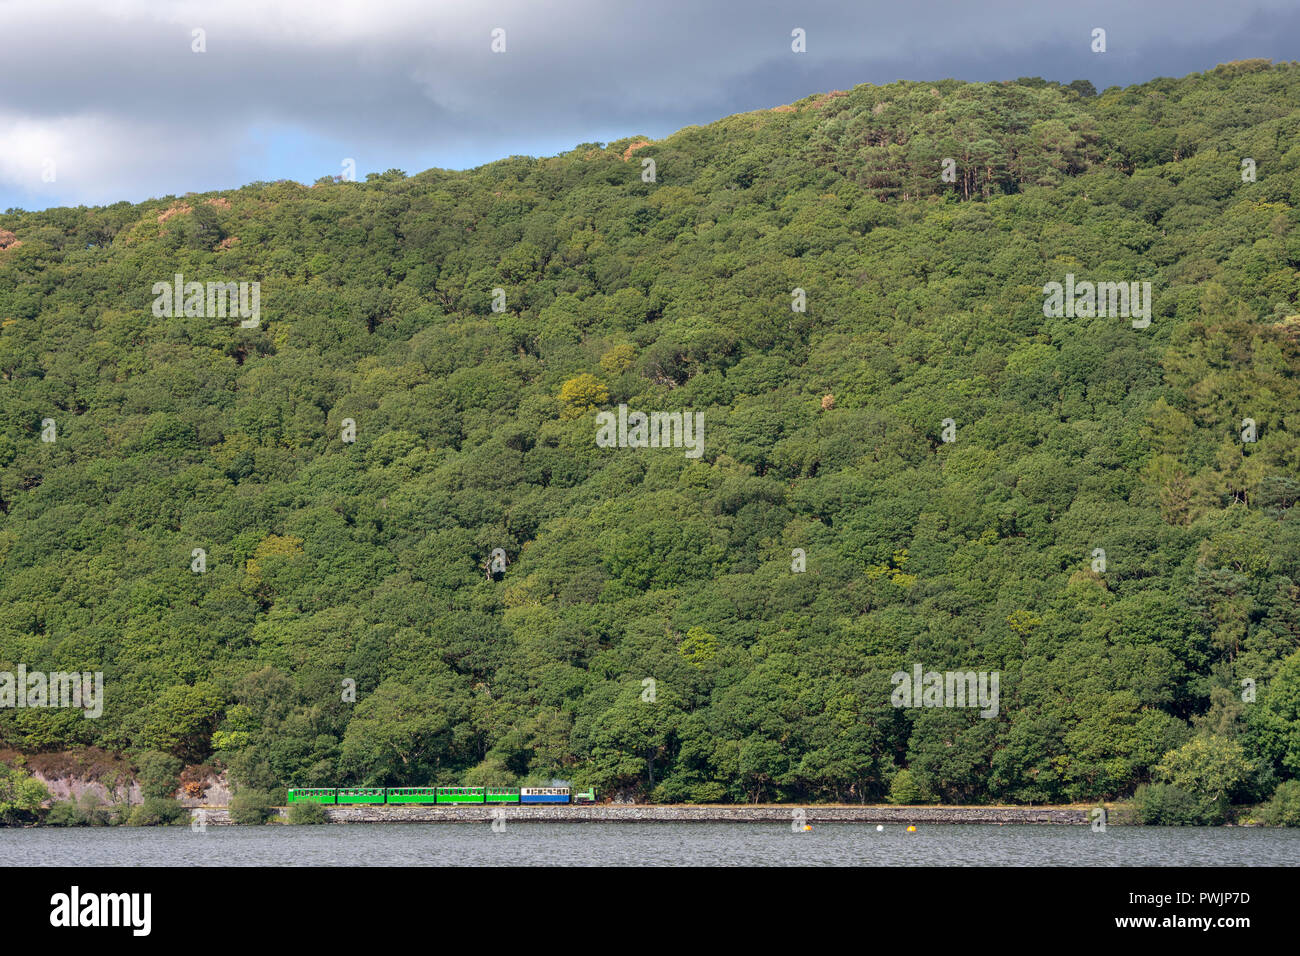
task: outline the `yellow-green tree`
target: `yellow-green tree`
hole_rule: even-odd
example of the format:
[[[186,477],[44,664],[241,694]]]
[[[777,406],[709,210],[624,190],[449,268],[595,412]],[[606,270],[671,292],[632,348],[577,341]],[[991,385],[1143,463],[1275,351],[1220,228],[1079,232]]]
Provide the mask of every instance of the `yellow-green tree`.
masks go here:
[[[591,373],[584,373],[566,381],[561,388],[560,398],[564,405],[563,417],[570,419],[578,418],[609,400],[608,388]]]

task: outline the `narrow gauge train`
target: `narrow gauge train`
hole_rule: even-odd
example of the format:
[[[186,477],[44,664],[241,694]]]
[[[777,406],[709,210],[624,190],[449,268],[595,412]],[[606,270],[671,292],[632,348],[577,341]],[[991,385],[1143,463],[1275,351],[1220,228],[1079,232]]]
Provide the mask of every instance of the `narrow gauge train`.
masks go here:
[[[446,787],[419,787],[415,788],[289,788],[288,803],[311,802],[334,805],[357,804],[547,804],[591,803],[595,801],[594,787],[582,793],[571,793],[568,787],[519,788]]]

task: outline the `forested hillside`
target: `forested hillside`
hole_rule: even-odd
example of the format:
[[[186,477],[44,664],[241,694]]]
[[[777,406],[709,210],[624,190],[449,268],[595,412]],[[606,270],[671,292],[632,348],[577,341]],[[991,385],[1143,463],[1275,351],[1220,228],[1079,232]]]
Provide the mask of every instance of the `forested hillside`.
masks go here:
[[[1260,801],[1300,772],[1300,143],[1300,65],[1251,61],[1096,95],[1088,84],[940,82],[863,86],[683,130],[661,141],[591,142],[555,158],[512,157],[471,171],[373,174],[364,182],[273,183],[138,204],[0,214],[0,669],[104,671],[105,710],[0,709],[0,746],[26,753],[91,746],[225,767],[245,787],[523,783],[556,779],[654,801],[911,800],[1033,802],[1114,799],[1159,782],[1219,805]],[[917,666],[1001,674],[997,717],[966,708],[893,706],[891,674]],[[1121,317],[1044,317],[1044,285],[1067,277],[1152,284],[1149,326]],[[597,446],[597,414],[630,410],[702,413],[704,451]],[[260,282],[260,320],[156,314],[154,283]]]

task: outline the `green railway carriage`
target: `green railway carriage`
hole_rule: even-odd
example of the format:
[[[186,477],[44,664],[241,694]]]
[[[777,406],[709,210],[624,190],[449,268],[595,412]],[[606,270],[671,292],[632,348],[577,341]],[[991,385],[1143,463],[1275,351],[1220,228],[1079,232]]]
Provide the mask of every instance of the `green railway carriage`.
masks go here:
[[[385,788],[340,788],[337,792],[337,804],[385,804]]]
[[[333,788],[289,788],[287,802],[291,804],[303,802],[311,802],[325,804],[336,804],[337,791]]]
[[[485,787],[441,787],[436,789],[436,803],[441,804],[485,804]]]
[[[583,793],[570,793],[569,788],[436,787],[374,788],[288,788],[287,803],[313,802],[323,804],[384,804],[401,805],[424,804],[474,804],[567,803],[590,803],[595,801],[594,787]]]
[[[387,804],[433,804],[437,802],[435,788],[387,788]]]

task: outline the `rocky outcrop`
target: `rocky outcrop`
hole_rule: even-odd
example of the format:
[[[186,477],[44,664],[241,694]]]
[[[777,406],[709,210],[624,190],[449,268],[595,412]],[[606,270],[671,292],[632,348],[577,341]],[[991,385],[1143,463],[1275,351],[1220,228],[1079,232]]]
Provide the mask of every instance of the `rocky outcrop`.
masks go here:
[[[188,214],[192,212],[192,207],[182,202],[175,204],[157,216],[157,220],[160,225],[174,216]]]
[[[638,140],[628,145],[622,155],[623,162],[627,162],[635,151],[645,147],[651,145],[650,141],[644,140]]]
[[[232,795],[232,789],[226,773],[216,774],[209,766],[186,767],[181,776],[181,786],[176,795],[179,802],[185,807],[214,806],[228,806]]]
[[[75,751],[52,752],[23,755],[7,750],[0,754],[0,760],[21,767],[34,778],[45,785],[53,800],[79,799],[84,793],[93,792],[103,804],[126,800],[136,804],[142,799],[139,787],[135,784],[129,763],[118,755],[91,746]]]
[[[11,750],[0,751],[0,761],[19,766],[47,788],[52,801],[78,800],[86,793],[94,793],[103,804],[124,802],[133,805],[143,802],[143,793],[129,761],[122,756],[93,747],[78,750],[21,755]],[[232,794],[226,775],[205,764],[184,767],[180,777],[180,786],[174,795],[183,806],[228,805]]]
[[[124,797],[128,804],[137,804],[142,802],[143,796],[138,784],[133,780],[125,784],[112,785],[103,781],[80,778],[75,776],[57,777],[48,777],[38,771],[33,771],[31,776],[45,785],[52,799],[56,801],[64,801],[69,799],[80,800],[83,794],[93,792],[102,804],[108,804],[121,801]]]

